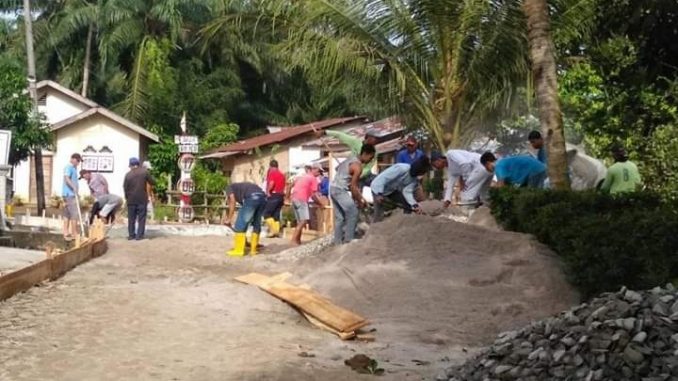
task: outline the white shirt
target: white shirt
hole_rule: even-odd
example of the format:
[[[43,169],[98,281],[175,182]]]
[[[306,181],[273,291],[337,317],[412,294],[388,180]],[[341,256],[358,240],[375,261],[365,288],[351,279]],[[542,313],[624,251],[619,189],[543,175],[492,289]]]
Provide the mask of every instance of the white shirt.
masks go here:
[[[477,153],[463,150],[450,150],[445,154],[448,162],[448,180],[444,200],[447,201],[451,201],[452,199],[453,190],[459,177],[467,179],[476,167],[480,165],[480,159],[481,155]]]

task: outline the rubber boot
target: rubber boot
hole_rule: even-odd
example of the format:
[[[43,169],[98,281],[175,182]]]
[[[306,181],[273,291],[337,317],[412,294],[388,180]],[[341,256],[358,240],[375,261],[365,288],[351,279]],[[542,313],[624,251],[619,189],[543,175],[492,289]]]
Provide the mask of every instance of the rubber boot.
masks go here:
[[[246,235],[246,233],[235,233],[234,238],[234,248],[226,253],[230,256],[235,256],[240,257],[245,255]]]
[[[274,219],[275,233],[276,231],[276,237],[280,237],[281,229],[281,223],[279,221],[275,221]]]
[[[272,218],[268,217],[265,221],[266,224],[268,228],[268,236],[271,237],[277,237],[279,230],[280,229],[276,229],[276,221]]]
[[[251,237],[250,251],[250,255],[255,256],[253,255],[257,255],[258,251],[259,238],[260,234],[258,233],[253,233]]]

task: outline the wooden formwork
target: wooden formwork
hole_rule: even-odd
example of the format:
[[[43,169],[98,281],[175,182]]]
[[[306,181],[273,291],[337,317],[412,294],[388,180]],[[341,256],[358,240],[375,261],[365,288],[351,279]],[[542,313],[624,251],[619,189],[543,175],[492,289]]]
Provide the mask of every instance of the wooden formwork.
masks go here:
[[[74,248],[66,251],[60,252],[49,246],[46,251],[46,258],[27,267],[0,276],[0,301],[9,298],[18,293],[25,291],[38,284],[44,281],[57,279],[76,266],[96,257],[103,255],[107,250],[107,245],[102,224],[99,226],[94,225],[92,228],[89,238],[81,242],[77,242]]]

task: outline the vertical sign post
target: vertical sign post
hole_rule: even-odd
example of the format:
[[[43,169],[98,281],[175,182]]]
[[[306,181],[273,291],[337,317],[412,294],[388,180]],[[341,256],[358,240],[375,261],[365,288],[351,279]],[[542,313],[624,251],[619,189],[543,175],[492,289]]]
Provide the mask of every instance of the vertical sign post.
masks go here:
[[[194,183],[191,177],[191,173],[195,165],[196,160],[194,154],[198,153],[198,137],[187,135],[186,112],[181,118],[181,125],[182,135],[175,135],[175,143],[178,145],[179,155],[178,165],[181,173],[180,178],[177,184],[177,189],[181,194],[180,203],[177,212],[179,221],[184,223],[191,222],[194,217],[194,210],[191,204],[191,196],[195,189]]]

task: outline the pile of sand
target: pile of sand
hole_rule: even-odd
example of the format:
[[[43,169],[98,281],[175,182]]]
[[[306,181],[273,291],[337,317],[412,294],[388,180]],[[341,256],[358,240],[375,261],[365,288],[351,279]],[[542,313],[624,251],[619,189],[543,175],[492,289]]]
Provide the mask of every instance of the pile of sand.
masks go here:
[[[475,347],[489,344],[498,332],[517,328],[533,320],[552,315],[578,303],[578,296],[566,281],[556,257],[528,236],[514,233],[490,230],[437,217],[406,215],[399,214],[372,226],[364,239],[324,251],[316,256],[300,259],[290,270],[315,289],[340,305],[352,309],[368,318],[377,330],[379,339],[389,342]]]

